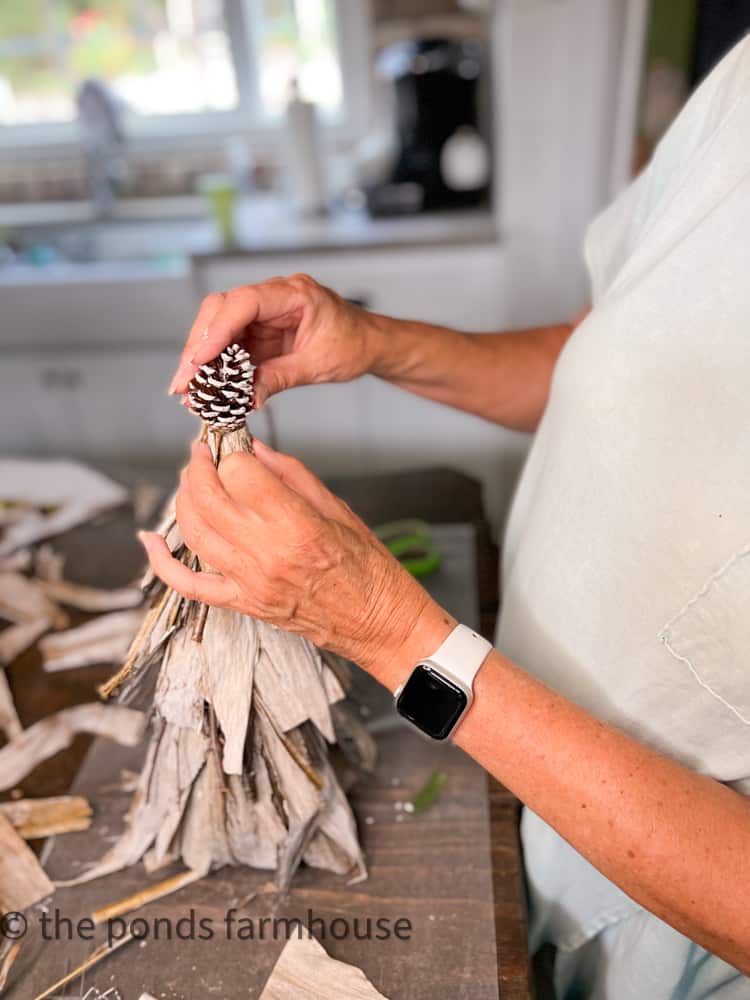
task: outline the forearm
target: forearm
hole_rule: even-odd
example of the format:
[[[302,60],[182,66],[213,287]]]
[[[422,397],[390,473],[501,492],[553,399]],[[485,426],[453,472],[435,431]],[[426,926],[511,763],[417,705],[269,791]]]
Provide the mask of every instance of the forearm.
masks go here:
[[[750,865],[750,801],[718,782],[698,774],[602,722],[532,678],[498,652],[493,652],[477,675],[474,704],[455,734],[455,742],[518,796],[607,877],[647,909],[746,973],[750,973]],[[413,662],[430,653],[445,637],[454,622],[432,603],[426,605],[401,652],[374,666],[374,673],[392,690],[405,679]]]
[[[467,411],[504,426],[527,431],[535,429],[545,408],[553,370],[561,349],[573,329],[572,323],[503,333],[469,334],[438,326],[371,315],[373,352],[372,373],[415,394]]]

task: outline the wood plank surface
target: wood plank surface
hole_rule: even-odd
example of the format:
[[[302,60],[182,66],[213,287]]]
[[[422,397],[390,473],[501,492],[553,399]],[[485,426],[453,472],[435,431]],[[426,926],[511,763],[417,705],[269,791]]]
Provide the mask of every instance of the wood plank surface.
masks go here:
[[[486,775],[461,752],[449,746],[436,749],[401,726],[379,739],[380,760],[375,780],[360,783],[352,796],[370,872],[368,880],[351,887],[341,878],[308,869],[301,870],[286,901],[278,899],[270,873],[226,868],[112,924],[112,933],[123,933],[134,917],[146,918],[146,925],[133,925],[148,935],[145,945],[135,941],[111,956],[87,981],[101,990],[115,984],[126,1000],[146,990],[166,1000],[184,1000],[203,993],[229,999],[259,996],[285,941],[283,924],[274,941],[273,925],[266,924],[267,940],[230,940],[226,930],[227,910],[253,892],[257,895],[237,913],[254,919],[258,937],[261,917],[299,918],[334,957],[361,967],[376,988],[392,999],[431,1000],[437,992],[461,1000],[495,1000],[498,996]],[[60,916],[58,933],[50,923],[47,935],[61,940],[42,941],[41,909],[29,910],[29,932],[8,989],[9,1000],[32,998],[84,958],[107,935],[107,925],[98,928],[93,940],[84,940],[76,931],[68,941],[68,919],[76,925],[94,911],[164,876],[149,876],[139,867],[78,887],[58,890],[48,909],[48,917]],[[72,789],[96,804],[96,822],[89,831],[57,838],[44,864],[53,880],[70,878],[81,872],[83,862],[101,855],[120,827],[129,796],[112,785],[121,769],[138,769],[139,753],[96,743]],[[413,818],[394,807],[414,795],[437,766],[448,773],[447,789],[433,809]],[[165,918],[177,936],[180,919],[187,940],[153,940],[157,917]],[[355,931],[366,937],[368,918],[375,936],[377,919],[386,920],[394,933],[389,940],[355,940]],[[191,910],[195,921],[208,920],[214,933],[211,940],[192,940]],[[398,920],[402,938],[394,936]]]

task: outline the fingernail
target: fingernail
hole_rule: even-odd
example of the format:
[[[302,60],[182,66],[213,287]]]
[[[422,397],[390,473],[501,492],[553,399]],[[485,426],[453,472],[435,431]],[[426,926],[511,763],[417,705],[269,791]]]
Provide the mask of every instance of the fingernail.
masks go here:
[[[145,531],[137,531],[137,537],[141,544],[145,547],[147,547],[149,537],[149,533]]]
[[[169,386],[169,394],[173,395],[182,381],[189,381],[194,373],[193,369],[196,367],[192,362],[183,361],[179,366]]]

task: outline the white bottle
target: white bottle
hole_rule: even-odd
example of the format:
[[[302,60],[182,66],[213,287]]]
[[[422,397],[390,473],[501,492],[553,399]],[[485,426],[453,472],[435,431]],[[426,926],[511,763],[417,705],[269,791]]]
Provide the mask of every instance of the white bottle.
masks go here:
[[[326,189],[321,146],[321,139],[316,106],[300,97],[296,81],[293,85],[292,96],[286,108],[286,165],[290,191],[295,208],[305,216],[323,215],[326,210]]]

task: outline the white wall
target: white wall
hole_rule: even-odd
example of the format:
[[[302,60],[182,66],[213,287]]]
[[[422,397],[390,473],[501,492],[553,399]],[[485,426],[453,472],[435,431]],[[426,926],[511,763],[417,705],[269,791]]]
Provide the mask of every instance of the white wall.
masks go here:
[[[587,224],[628,175],[647,5],[647,0],[493,0],[492,25],[495,83],[496,180],[498,221],[508,253],[509,313],[514,324],[525,325],[571,317],[587,302],[588,288],[579,247]]]

